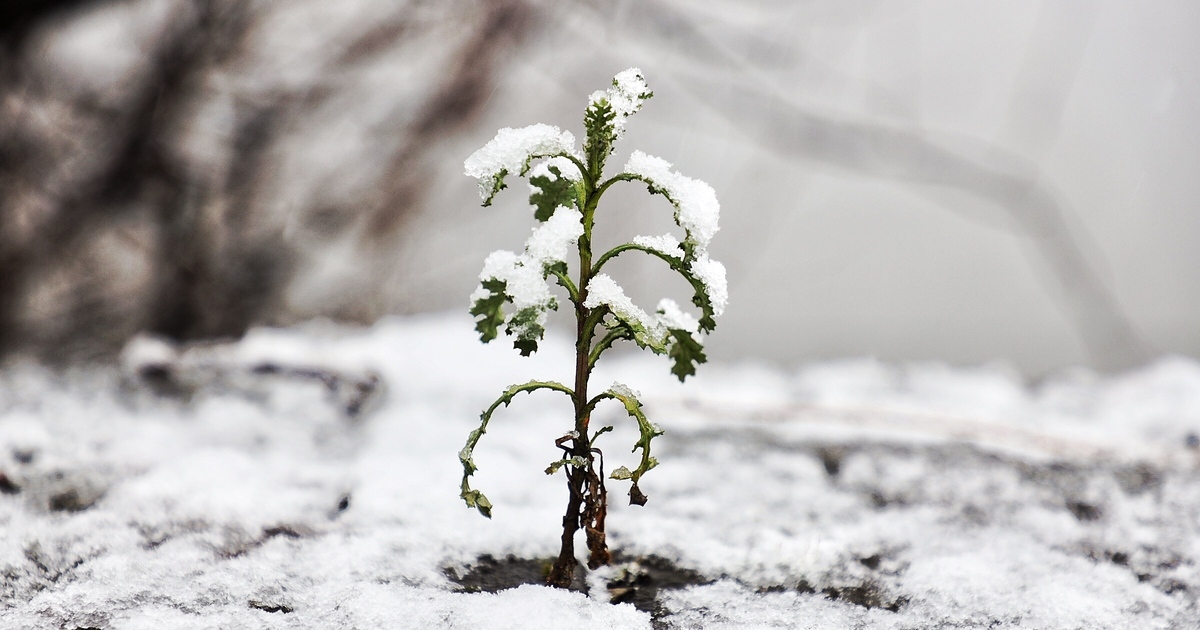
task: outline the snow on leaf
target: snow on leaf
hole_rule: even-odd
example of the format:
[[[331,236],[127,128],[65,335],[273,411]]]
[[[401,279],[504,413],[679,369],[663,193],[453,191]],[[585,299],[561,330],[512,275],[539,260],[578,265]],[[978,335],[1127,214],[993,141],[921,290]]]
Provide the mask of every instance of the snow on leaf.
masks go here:
[[[570,206],[577,205],[577,200],[575,182],[564,175],[564,166],[558,163],[547,162],[539,165],[530,172],[529,179],[531,194],[529,199],[530,203],[535,209],[535,219],[539,221],[547,221],[554,213],[559,206]],[[575,172],[577,177],[577,170],[573,163],[562,159]]]
[[[723,264],[709,258],[707,254],[702,254],[689,265],[692,271],[704,285],[706,295],[711,304],[713,316],[722,316],[728,301],[728,291],[725,268]]]
[[[643,346],[649,347],[658,354],[666,350],[664,343],[666,331],[658,321],[633,303],[620,286],[607,274],[598,274],[589,281],[587,288],[588,293],[583,305],[588,308],[607,307],[618,321],[628,327],[634,341]]]
[[[664,254],[669,257],[683,260],[685,253],[678,239],[673,234],[666,234],[659,236],[638,236],[633,239],[632,243]]]
[[[687,233],[687,241],[702,251],[706,249],[712,238],[719,229],[719,204],[714,190],[705,182],[687,177],[671,170],[671,164],[665,160],[634,150],[623,169],[626,174],[644,182],[652,193],[665,195],[676,208],[675,220]]]
[[[478,318],[476,328],[481,334],[481,340],[487,342],[496,337],[496,330],[501,322],[506,324],[506,333],[516,338],[514,346],[526,355],[536,350],[537,342],[543,337],[548,311],[557,309],[558,304],[545,280],[545,270],[540,262],[532,260],[528,255],[517,255],[507,250],[499,250],[489,255],[480,276],[481,286],[471,295],[474,302],[470,313]],[[502,306],[504,302],[512,302],[515,311],[502,319]]]
[[[506,175],[513,173],[525,175],[532,160],[540,158],[575,155],[574,136],[569,132],[546,124],[537,124],[517,129],[505,127],[499,130],[494,138],[464,161],[465,174],[478,179],[483,206],[489,206],[495,194],[505,187],[504,179]]]
[[[641,73],[638,68],[630,68],[614,76],[612,87],[606,90],[594,92],[589,98],[589,104],[585,112],[585,122],[586,136],[584,151],[591,174],[595,177],[599,176],[616,140],[623,135],[627,118],[641,109],[643,102],[652,96]]]
[[[527,258],[545,265],[550,265],[567,260],[568,255],[583,234],[582,215],[578,210],[560,204],[541,225],[534,229],[525,246]]]

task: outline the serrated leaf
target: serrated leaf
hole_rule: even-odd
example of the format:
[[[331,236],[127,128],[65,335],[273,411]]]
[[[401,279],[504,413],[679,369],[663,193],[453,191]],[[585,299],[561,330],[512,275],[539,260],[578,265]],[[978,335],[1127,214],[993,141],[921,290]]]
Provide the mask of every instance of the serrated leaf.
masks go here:
[[[669,335],[673,340],[668,351],[668,355],[674,363],[671,369],[672,374],[676,375],[682,383],[686,377],[696,374],[696,364],[705,363],[707,359],[702,346],[691,333],[678,329],[669,329]]]
[[[563,176],[559,168],[555,166],[549,166],[548,170],[554,175],[555,179],[542,175],[533,176],[529,180],[530,184],[538,189],[530,195],[529,202],[536,208],[534,215],[539,222],[545,222],[551,218],[558,206],[573,206],[576,200],[575,184]]]
[[[494,339],[498,336],[498,328],[504,321],[503,304],[511,299],[506,294],[506,282],[492,278],[482,282],[482,287],[490,292],[488,296],[478,299],[470,308],[469,313],[477,318],[475,329],[480,333],[481,342],[487,343]]]
[[[583,147],[589,169],[593,177],[598,177],[602,173],[605,162],[612,151],[615,138],[614,122],[616,115],[607,99],[601,98],[590,105],[585,112],[585,118],[586,140]]]
[[[612,471],[609,478],[616,480],[625,480],[632,479],[633,474],[626,466],[622,466]]]
[[[539,321],[541,310],[536,307],[528,307],[518,311],[512,315],[506,328],[506,334],[515,337],[514,346],[524,356],[528,356],[538,349],[538,342],[544,335],[545,329]],[[554,311],[557,307],[557,302],[552,302],[549,309]]]

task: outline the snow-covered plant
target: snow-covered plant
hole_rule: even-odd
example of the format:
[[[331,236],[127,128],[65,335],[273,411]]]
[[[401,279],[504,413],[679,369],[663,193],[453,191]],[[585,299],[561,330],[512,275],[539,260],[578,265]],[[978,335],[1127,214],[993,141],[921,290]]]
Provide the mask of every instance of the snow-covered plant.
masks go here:
[[[671,371],[682,381],[706,360],[701,343],[727,304],[725,268],[706,253],[710,240],[718,229],[719,205],[711,186],[673,171],[667,161],[634,150],[620,174],[605,179],[604,167],[629,118],[652,96],[639,69],[632,68],[618,74],[609,89],[592,93],[583,119],[587,137],[580,152],[571,133],[542,123],[518,129],[505,128],[464,162],[466,174],[478,179],[484,207],[490,205],[510,174],[528,178],[534,217],[538,222],[521,253],[499,250],[487,257],[470,309],[483,342],[494,340],[502,327],[523,356],[535,352],[544,334],[548,313],[561,305],[550,280],[562,287],[574,311],[577,325],[575,379],[572,387],[553,381],[532,381],[510,387],[482,413],[480,426],[471,432],[459,456],[464,469],[461,495],[467,504],[490,518],[492,503],[468,482],[476,471],[472,453],[497,408],[508,405],[518,393],[543,389],[559,391],[572,398],[574,429],[554,442],[564,456],[547,467],[546,474],[565,473],[570,496],[564,517],[561,552],[547,579],[551,585],[569,586],[575,569],[574,536],[581,527],[585,531],[591,569],[611,562],[605,538],[606,496],[603,456],[595,441],[613,426],[590,429],[590,415],[605,399],[619,402],[638,425],[640,436],[632,450],[641,454],[637,468],[619,467],[611,472],[610,479],[631,481],[630,504],[643,505],[647,500],[638,483],[658,462],[651,454],[651,441],[663,432],[646,418],[636,392],[619,382],[589,398],[589,377],[601,355],[619,341],[628,340],[672,359]],[[610,186],[623,181],[642,181],[651,193],[663,195],[674,207],[674,219],[686,235],[681,242],[675,235],[639,236],[593,256],[592,230],[599,202]],[[637,306],[602,268],[620,254],[635,250],[660,258],[692,286],[698,319],[670,299],[661,299],[653,315]]]

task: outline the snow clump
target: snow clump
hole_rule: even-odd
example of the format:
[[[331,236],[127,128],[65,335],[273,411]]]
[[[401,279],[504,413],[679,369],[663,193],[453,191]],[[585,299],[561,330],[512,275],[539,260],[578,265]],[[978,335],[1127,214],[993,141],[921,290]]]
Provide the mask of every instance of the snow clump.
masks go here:
[[[464,162],[465,175],[478,178],[481,196],[487,205],[492,195],[502,187],[502,178],[509,173],[524,173],[530,160],[535,158],[568,155],[575,155],[575,138],[569,131],[562,131],[558,127],[539,123],[521,128],[501,128],[493,139],[470,156]]]
[[[552,167],[556,168],[565,180],[574,182],[578,182],[582,177],[576,164],[566,157],[558,156],[543,161],[530,169],[528,176],[531,180],[535,177],[545,177],[551,181],[555,181],[559,178],[549,169]],[[530,193],[541,191],[539,187],[529,184]]]
[[[518,331],[518,338],[523,334],[536,335],[546,324],[549,310],[557,309],[557,301],[545,279],[549,266],[566,261],[567,255],[583,233],[582,214],[577,210],[560,205],[549,220],[534,229],[525,246],[525,252],[519,255],[507,250],[498,250],[489,255],[479,276],[480,284],[469,298],[472,304],[488,297],[493,293],[482,284],[493,279],[505,282],[504,293],[510,296],[515,312],[506,317],[506,323],[525,330]],[[533,322],[514,322],[514,315],[532,308],[537,314]]]
[[[728,300],[728,290],[726,276],[726,270],[723,264],[718,261],[709,258],[707,254],[701,254],[696,260],[691,263],[691,270],[701,281],[705,286],[707,294],[712,304],[714,315],[719,316],[724,313]]]
[[[626,385],[619,382],[613,382],[608,391],[614,394],[628,398],[636,399],[640,398],[641,394],[639,391],[633,389]]]
[[[687,231],[687,239],[699,249],[704,251],[719,228],[719,204],[714,190],[705,182],[685,176],[671,170],[671,162],[635,150],[626,163],[624,171],[645,181],[657,192],[663,192],[676,207],[676,222]]]
[[[512,299],[514,307],[518,310],[533,307],[543,310],[542,316],[544,320],[544,310],[551,308],[556,301],[543,277],[542,270],[533,265],[530,257],[503,250],[498,250],[491,253],[485,260],[484,267],[479,276],[481,282],[493,279],[505,282],[505,291]],[[486,297],[491,293],[481,286],[471,296],[472,302]]]
[[[634,330],[636,337],[644,343],[659,346],[666,334],[666,329],[642,309],[636,306],[619,285],[608,274],[599,274],[590,279],[587,286],[588,295],[583,304],[588,308],[608,307],[616,317],[630,325]]]
[[[664,297],[658,304],[657,309],[658,315],[657,319],[666,329],[683,330],[690,333],[694,336],[699,332],[699,322],[694,316],[682,310],[674,300]]]
[[[685,254],[678,239],[673,234],[665,234],[660,236],[638,236],[633,239],[632,243],[636,245],[650,249],[676,259],[683,259]]]
[[[549,266],[559,262],[565,262],[569,252],[583,234],[582,215],[578,210],[564,206],[559,206],[549,220],[534,229],[525,246],[527,258]]]
[[[606,90],[594,92],[589,98],[589,108],[602,101],[607,101],[615,115],[613,122],[613,140],[619,139],[623,134],[627,117],[640,110],[645,100],[650,97],[651,93],[639,68],[633,67],[619,73],[613,78],[613,86]]]

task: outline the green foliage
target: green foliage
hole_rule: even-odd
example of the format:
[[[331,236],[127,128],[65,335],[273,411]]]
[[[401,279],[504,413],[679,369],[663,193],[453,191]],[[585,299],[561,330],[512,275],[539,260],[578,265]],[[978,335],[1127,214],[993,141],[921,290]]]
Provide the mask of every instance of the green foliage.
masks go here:
[[[537,321],[540,315],[540,310],[535,307],[528,307],[515,312],[506,328],[506,333],[515,337],[514,348],[520,351],[522,356],[528,356],[537,350],[537,344],[544,334],[544,327]],[[551,304],[552,310],[556,310],[556,304]]]
[[[554,175],[555,180],[543,175],[532,176],[529,181],[537,190],[530,195],[529,201],[535,208],[535,219],[541,222],[548,221],[558,206],[568,206],[575,205],[577,200],[575,184],[563,176],[559,168],[555,166],[549,166],[548,170]]]
[[[480,333],[481,341],[486,343],[496,338],[498,334],[498,328],[504,321],[503,304],[509,299],[505,292],[506,286],[505,282],[493,278],[482,281],[482,287],[489,291],[488,295],[477,300],[470,309],[470,314],[477,317],[475,330]]]
[[[705,363],[707,359],[700,344],[691,333],[677,329],[671,329],[668,334],[675,341],[670,344],[669,356],[674,362],[671,371],[682,383],[686,377],[696,374],[696,364]]]

